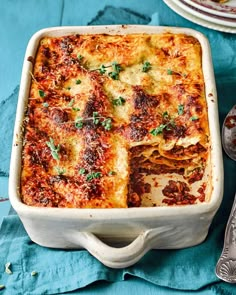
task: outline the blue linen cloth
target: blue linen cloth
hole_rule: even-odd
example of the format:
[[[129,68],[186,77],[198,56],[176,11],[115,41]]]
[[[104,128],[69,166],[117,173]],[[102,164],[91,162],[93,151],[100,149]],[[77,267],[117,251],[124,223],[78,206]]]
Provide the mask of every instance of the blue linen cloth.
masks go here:
[[[69,291],[75,294],[125,294],[129,293],[138,294],[172,294],[231,295],[235,293],[235,287],[222,282],[215,276],[214,269],[222,249],[225,225],[232,205],[235,189],[236,164],[224,155],[225,181],[225,191],[222,204],[214,219],[209,231],[209,235],[203,243],[197,246],[186,249],[174,250],[153,250],[149,252],[135,265],[124,269],[117,270],[106,267],[89,254],[86,250],[69,251],[44,248],[31,242],[16,214],[4,218],[0,232],[0,284],[5,286],[0,293],[12,295],[17,294],[61,294]],[[3,44],[8,45],[8,53],[4,46],[0,45],[0,72],[4,72],[6,77],[0,80],[2,91],[0,95],[0,114],[5,110],[6,116],[0,116],[1,136],[5,139],[0,141],[0,172],[3,176],[8,174],[12,128],[23,56],[29,38],[36,31],[44,27],[62,25],[112,24],[131,23],[174,26],[189,27],[198,30],[207,36],[211,45],[219,102],[219,111],[221,124],[228,110],[235,104],[236,84],[236,35],[218,32],[191,23],[170,10],[162,1],[146,0],[139,3],[132,1],[123,2],[118,0],[110,1],[99,1],[91,0],[83,1],[69,0],[47,1],[16,0],[12,1],[1,1],[0,8],[0,33]],[[7,274],[4,267],[7,262],[11,263],[10,268],[13,274]],[[36,274],[32,275],[33,270]]]
[[[1,230],[0,249],[0,285],[4,284],[3,294],[20,294],[28,295],[51,294],[58,294],[83,288],[94,282],[104,280],[110,282],[119,282],[125,280],[131,276],[139,278],[153,284],[158,288],[168,287],[170,289],[165,289],[166,294],[187,294],[192,291],[197,294],[212,294],[223,295],[226,290],[231,291],[235,290],[231,286],[223,287],[225,284],[220,282],[214,273],[215,264],[219,253],[217,245],[220,241],[223,229],[223,225],[218,227],[217,229],[211,230],[206,241],[200,245],[186,249],[176,250],[153,250],[146,254],[139,262],[132,266],[122,269],[112,269],[105,266],[93,257],[85,250],[63,250],[44,248],[32,242],[26,233],[22,224],[17,215],[10,215],[4,219]],[[10,261],[10,269],[12,274],[5,273],[4,265]],[[140,289],[134,294],[141,294]],[[85,294],[90,291],[84,290]]]

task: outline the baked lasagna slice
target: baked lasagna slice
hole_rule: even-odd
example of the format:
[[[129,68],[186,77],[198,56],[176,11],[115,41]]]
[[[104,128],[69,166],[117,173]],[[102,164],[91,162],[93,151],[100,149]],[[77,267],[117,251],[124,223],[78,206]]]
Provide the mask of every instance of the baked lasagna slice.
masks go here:
[[[182,34],[161,33],[157,34],[107,35],[103,34],[92,35],[76,35],[57,37],[46,37],[41,40],[35,60],[27,111],[24,124],[25,133],[24,140],[21,185],[22,200],[27,204],[34,206],[89,208],[120,208],[157,205],[190,204],[205,200],[206,190],[206,180],[210,175],[207,169],[209,161],[209,136],[207,110],[201,61],[201,46],[196,38]],[[173,201],[177,193],[185,197]],[[159,201],[155,201],[153,195],[158,196]]]

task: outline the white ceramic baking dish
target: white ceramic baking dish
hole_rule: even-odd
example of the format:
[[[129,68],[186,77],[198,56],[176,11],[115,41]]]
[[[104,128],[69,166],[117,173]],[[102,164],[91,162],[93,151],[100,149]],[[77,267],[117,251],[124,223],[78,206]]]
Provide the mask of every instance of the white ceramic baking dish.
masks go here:
[[[210,49],[207,39],[200,33],[192,29],[167,27],[126,25],[122,26],[64,27],[59,27],[44,29],[34,34],[29,43],[26,52],[23,67],[16,118],[10,167],[9,190],[10,201],[22,221],[27,232],[32,241],[46,247],[61,248],[85,248],[105,265],[115,268],[126,267],[135,263],[150,249],[172,249],[189,247],[200,243],[206,238],[210,224],[221,202],[223,193],[223,166],[219,127],[217,98]],[[202,64],[204,73],[206,97],[208,109],[211,142],[212,194],[209,202],[205,202],[193,205],[148,207],[121,209],[86,209],[46,208],[32,207],[22,203],[19,190],[20,184],[22,140],[22,132],[21,128],[27,102],[31,80],[32,63],[27,60],[29,56],[35,57],[40,39],[46,36],[59,36],[73,34],[94,33],[118,34],[141,33],[158,33],[161,32],[183,33],[194,36],[199,40],[202,47]]]

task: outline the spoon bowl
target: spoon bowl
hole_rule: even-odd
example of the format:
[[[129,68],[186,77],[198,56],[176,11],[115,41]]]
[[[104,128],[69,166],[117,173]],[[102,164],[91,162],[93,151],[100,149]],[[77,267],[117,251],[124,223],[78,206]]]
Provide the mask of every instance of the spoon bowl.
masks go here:
[[[224,281],[231,283],[236,284],[236,223],[236,194],[234,200],[234,201],[228,221],[226,227],[224,241],[223,249],[220,257],[217,263],[215,272],[218,277]],[[227,115],[224,121],[222,129],[222,144],[225,152],[232,160],[236,161],[236,104]]]
[[[222,129],[222,143],[224,150],[229,157],[235,161],[236,161],[236,105],[234,105],[234,106],[227,115],[224,121]]]

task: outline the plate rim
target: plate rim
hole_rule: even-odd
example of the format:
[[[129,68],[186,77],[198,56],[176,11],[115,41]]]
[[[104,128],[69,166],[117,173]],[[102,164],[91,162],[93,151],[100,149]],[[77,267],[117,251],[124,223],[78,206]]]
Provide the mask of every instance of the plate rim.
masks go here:
[[[236,34],[236,28],[228,26],[217,24],[200,18],[189,13],[182,9],[171,0],[163,0],[167,6],[171,9],[176,13],[186,19],[196,24],[200,25],[204,27],[218,31],[234,34]]]
[[[228,20],[221,19],[215,15],[210,15],[207,13],[203,11],[195,10],[197,9],[193,7],[182,0],[172,0],[176,5],[190,14],[191,14],[199,18],[215,24],[236,28],[236,19],[232,21]]]
[[[207,12],[213,15],[218,16],[224,17],[233,19],[232,18],[236,20],[236,13],[229,13],[216,10],[210,8],[200,4],[201,3],[195,2],[199,0],[182,0],[185,2],[193,7],[194,7],[204,12]]]
[[[230,7],[232,6],[227,5],[227,3],[220,3],[212,2],[206,5],[206,3],[205,3],[200,0],[183,0],[193,6],[195,6],[202,10],[203,8],[214,14],[218,14],[223,15],[227,17],[231,17],[236,18],[235,14],[236,10],[236,1],[234,0],[235,2],[235,6]],[[224,7],[225,10],[223,10],[223,5]],[[228,8],[229,6],[229,9],[226,9],[226,7]],[[207,0],[206,0],[206,1],[210,2]],[[231,11],[229,10],[232,9]]]

